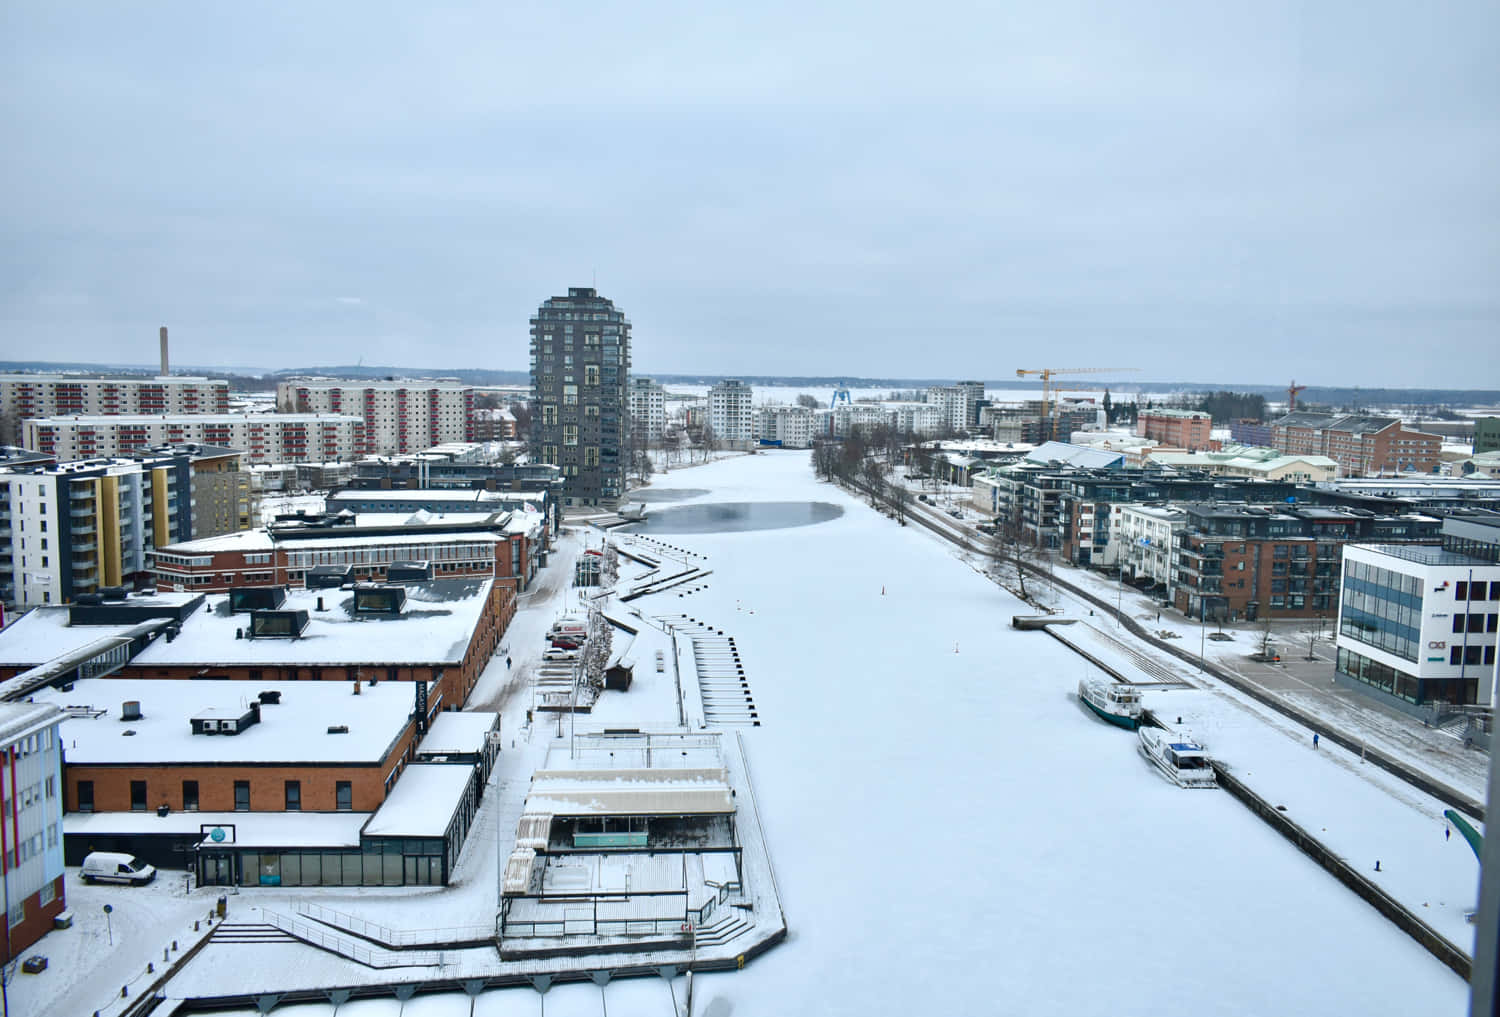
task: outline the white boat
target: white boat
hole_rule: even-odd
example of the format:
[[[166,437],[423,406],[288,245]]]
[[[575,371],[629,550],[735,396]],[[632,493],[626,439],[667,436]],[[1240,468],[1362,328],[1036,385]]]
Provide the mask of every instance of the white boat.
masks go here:
[[[647,512],[647,507],[646,503],[643,502],[632,505],[627,504],[616,512],[623,519],[632,522],[642,521],[645,517]]]
[[[1184,788],[1211,788],[1216,786],[1216,779],[1207,754],[1203,747],[1185,736],[1155,727],[1141,726],[1138,731],[1140,752],[1150,761],[1171,781]]]
[[[1081,679],[1078,688],[1079,699],[1097,715],[1105,721],[1130,730],[1138,729],[1143,708],[1140,692],[1133,686],[1119,683],[1105,677],[1095,676]]]

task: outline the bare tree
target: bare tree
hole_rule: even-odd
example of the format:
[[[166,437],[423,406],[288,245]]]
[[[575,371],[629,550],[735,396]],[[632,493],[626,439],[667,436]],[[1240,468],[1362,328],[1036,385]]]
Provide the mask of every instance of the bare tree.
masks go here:
[[[889,502],[897,520],[902,526],[906,525],[906,519],[912,497],[910,490],[903,484],[898,481],[891,484],[889,488]]]
[[[816,409],[822,406],[821,402],[815,397],[806,393],[797,395],[796,404],[799,406],[812,409]]]
[[[1000,582],[1006,586],[1009,579],[1014,579],[1015,586],[1022,600],[1029,600],[1026,585],[1027,571],[1036,568],[1041,553],[1037,547],[1027,541],[1019,526],[1008,525],[1000,527],[990,539],[989,555],[996,564]]]
[[[510,404],[508,408],[511,415],[515,421],[517,438],[523,440],[529,437],[532,423],[532,413],[528,403],[518,401]]]
[[[705,421],[701,427],[700,438],[700,447],[703,461],[707,462],[721,446],[721,442],[710,422]]]
[[[885,478],[885,467],[874,456],[864,458],[861,468],[861,479],[867,489],[871,505],[874,508],[883,498],[887,484]]]

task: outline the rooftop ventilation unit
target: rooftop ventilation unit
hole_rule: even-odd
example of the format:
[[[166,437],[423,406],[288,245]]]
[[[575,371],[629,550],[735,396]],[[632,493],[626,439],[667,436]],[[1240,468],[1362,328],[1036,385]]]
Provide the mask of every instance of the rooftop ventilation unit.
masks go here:
[[[353,567],[345,565],[325,565],[316,566],[306,572],[305,582],[307,589],[319,589],[338,588],[353,581]]]
[[[280,608],[285,601],[286,591],[284,587],[277,586],[273,587],[240,588],[229,591],[230,613],[244,613],[256,610],[274,610]]]
[[[308,625],[309,613],[305,610],[252,610],[249,634],[252,638],[299,638]]]
[[[428,561],[400,561],[391,563],[387,570],[387,583],[427,582],[433,581],[433,565]]]
[[[214,735],[235,735],[260,722],[260,703],[252,702],[240,710],[213,708],[205,709],[190,719],[193,734]]]
[[[359,615],[377,615],[392,616],[401,614],[406,602],[406,589],[399,585],[372,585],[358,585],[355,589],[354,614]]]
[[[139,701],[129,700],[122,703],[122,708],[121,721],[137,721],[143,719]]]
[[[258,693],[258,702],[263,705],[279,705],[281,694],[280,690],[267,690]]]

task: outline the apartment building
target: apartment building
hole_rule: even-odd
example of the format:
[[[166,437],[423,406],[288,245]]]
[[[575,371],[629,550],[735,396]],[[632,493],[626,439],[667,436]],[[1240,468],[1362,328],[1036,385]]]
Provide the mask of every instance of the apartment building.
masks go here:
[[[621,454],[626,445],[630,423],[626,394],[630,364],[630,323],[610,300],[600,297],[594,288],[572,287],[567,295],[547,299],[531,319],[531,372],[533,417],[530,444],[532,459],[561,466],[564,482],[564,498],[567,504],[592,505],[616,502],[624,493],[624,473]]]
[[[1175,549],[1178,537],[1188,526],[1188,515],[1179,507],[1125,504],[1111,506],[1109,538],[1105,556],[1106,562],[1119,565],[1122,581],[1160,592],[1165,600],[1170,598],[1175,572]]]
[[[1344,550],[1351,542],[1370,539],[1414,545],[1438,541],[1440,520],[1419,514],[1379,515],[1365,510],[1330,506],[1279,506],[1220,503],[1182,506],[1188,521],[1173,550],[1177,577],[1170,593],[1173,604],[1187,616],[1236,621],[1270,617],[1333,618],[1339,603],[1338,576]]]
[[[1163,445],[1195,452],[1217,448],[1211,437],[1212,417],[1206,412],[1171,409],[1144,409],[1139,412],[1136,425],[1137,435],[1155,440]]]
[[[154,548],[191,536],[193,524],[192,455],[184,450],[130,458],[94,459],[64,463],[55,467],[0,469],[0,600],[22,608],[65,603],[80,595],[145,580]]]
[[[0,824],[0,878],[4,879],[5,935],[0,945],[0,964],[10,964],[52,929],[53,919],[65,909],[64,855],[62,846],[63,806],[60,726],[66,716],[62,709],[49,703],[0,703]]]
[[[628,389],[629,410],[633,432],[649,445],[660,441],[665,433],[667,425],[667,418],[664,387],[653,379],[644,377],[632,377]]]
[[[1497,626],[1500,621],[1500,513],[1475,512],[1443,520],[1440,546],[1416,546],[1379,543],[1353,544],[1345,548],[1337,629],[1336,681],[1405,708],[1495,704]]]
[[[754,423],[753,388],[738,380],[727,379],[719,382],[710,388],[707,396],[709,424],[716,439],[730,448],[747,448],[754,438]]]
[[[950,386],[931,386],[926,390],[925,401],[938,409],[942,427],[953,432],[966,432],[979,423],[979,405],[984,396],[983,382],[961,382]]]
[[[1217,451],[1202,452],[1143,450],[1142,460],[1180,471],[1200,471],[1208,474],[1300,483],[1314,483],[1336,479],[1338,464],[1329,457],[1317,455],[1288,455],[1271,448],[1226,446]]]
[[[31,374],[0,374],[0,416],[17,424],[26,418],[79,415],[96,416],[121,415],[175,415],[228,412],[228,383],[224,380],[182,376],[146,378],[113,378]],[[13,442],[16,436],[0,436],[0,441]]]
[[[1500,451],[1500,417],[1494,416],[1484,416],[1474,419],[1474,455],[1480,455],[1490,452]]]
[[[358,457],[367,451],[365,424],[361,417],[311,414],[207,414],[195,416],[88,416],[27,419],[24,424],[26,446],[66,461],[101,456],[113,456],[163,445],[203,444],[239,449],[246,464],[266,464],[333,461]]]
[[[300,378],[277,383],[277,408],[282,414],[354,415],[363,421],[364,452],[382,454],[412,452],[445,442],[475,440],[474,415],[476,394],[474,387],[456,382],[427,381],[418,379],[369,382]]]
[[[1371,477],[1383,475],[1435,474],[1441,466],[1441,436],[1404,428],[1399,418],[1354,414],[1341,415],[1303,411],[1286,414],[1272,423],[1273,446],[1290,455],[1325,455],[1338,463],[1340,474],[1347,477]]]
[[[759,407],[754,413],[754,436],[758,441],[786,448],[810,448],[815,430],[815,413],[812,408],[801,406],[771,405]]]

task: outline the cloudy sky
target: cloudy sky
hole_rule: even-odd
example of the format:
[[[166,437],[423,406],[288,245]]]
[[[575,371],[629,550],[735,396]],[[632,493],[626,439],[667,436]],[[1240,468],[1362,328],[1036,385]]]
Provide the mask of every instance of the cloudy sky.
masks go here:
[[[512,2],[441,12],[434,4],[6,4],[0,14],[5,159],[1,159],[0,357],[153,362],[157,325],[172,326],[174,362],[274,367],[342,363],[525,369],[528,317],[545,297],[594,282],[632,318],[637,372],[1007,378],[1017,367],[1136,366],[1139,380],[1500,387],[1500,5],[1327,0],[1317,2],[905,3]]]

